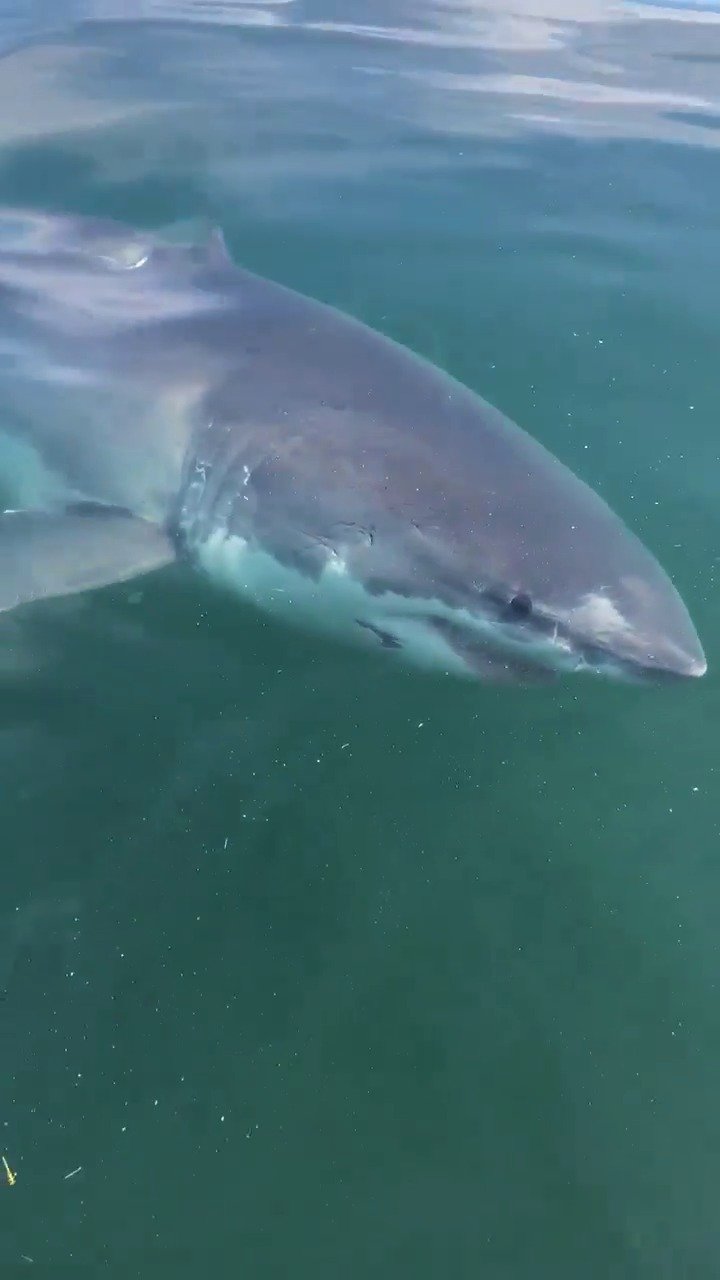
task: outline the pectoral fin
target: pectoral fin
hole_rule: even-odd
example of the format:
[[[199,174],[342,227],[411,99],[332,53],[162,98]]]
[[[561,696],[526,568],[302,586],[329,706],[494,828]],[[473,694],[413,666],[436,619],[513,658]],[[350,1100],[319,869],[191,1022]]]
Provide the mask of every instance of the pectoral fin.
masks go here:
[[[175,557],[174,544],[162,528],[119,509],[84,502],[58,512],[24,510],[0,512],[0,611],[6,611],[30,601],[76,593],[132,578],[171,562]]]

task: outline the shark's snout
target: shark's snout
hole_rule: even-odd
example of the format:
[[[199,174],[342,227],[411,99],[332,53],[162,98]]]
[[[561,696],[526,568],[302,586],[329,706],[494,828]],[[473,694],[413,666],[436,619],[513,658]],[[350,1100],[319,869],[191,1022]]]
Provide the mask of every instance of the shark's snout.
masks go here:
[[[594,647],[649,677],[699,678],[707,672],[707,661],[700,639],[684,604],[671,582],[656,564],[651,575],[622,578],[614,589],[589,591],[571,611],[568,620],[570,630],[577,636],[579,643]]]

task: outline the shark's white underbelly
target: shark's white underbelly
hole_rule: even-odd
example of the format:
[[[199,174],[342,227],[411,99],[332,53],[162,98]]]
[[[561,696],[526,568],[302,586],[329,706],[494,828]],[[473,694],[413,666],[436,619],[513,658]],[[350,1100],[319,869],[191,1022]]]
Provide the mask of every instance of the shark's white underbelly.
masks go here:
[[[367,647],[379,648],[382,640],[370,627],[393,636],[401,648],[388,648],[389,653],[426,668],[469,675],[466,665],[425,618],[430,613],[455,617],[443,602],[422,600],[389,592],[378,595],[368,593],[361,582],[349,573],[342,559],[331,554],[321,575],[315,579],[279,561],[266,551],[252,545],[240,537],[218,530],[197,548],[197,560],[210,578],[251,602],[259,609],[299,628],[329,634],[341,641]]]

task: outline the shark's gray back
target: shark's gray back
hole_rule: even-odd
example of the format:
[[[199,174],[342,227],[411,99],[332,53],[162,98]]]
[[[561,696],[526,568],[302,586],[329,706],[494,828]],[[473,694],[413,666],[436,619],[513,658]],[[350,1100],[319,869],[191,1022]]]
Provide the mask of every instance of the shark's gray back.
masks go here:
[[[205,419],[197,440],[197,457],[207,479],[200,517],[208,528],[219,521],[243,536],[261,537],[277,556],[320,568],[328,546],[341,546],[350,568],[374,588],[426,592],[458,602],[476,582],[478,591],[525,591],[554,605],[576,600],[594,553],[604,580],[611,569],[618,592],[637,578],[663,574],[650,554],[597,495],[530,436],[475,393],[412,352],[344,314],[237,268],[230,289],[237,369],[207,395]],[[589,546],[585,530],[591,524],[596,547]]]

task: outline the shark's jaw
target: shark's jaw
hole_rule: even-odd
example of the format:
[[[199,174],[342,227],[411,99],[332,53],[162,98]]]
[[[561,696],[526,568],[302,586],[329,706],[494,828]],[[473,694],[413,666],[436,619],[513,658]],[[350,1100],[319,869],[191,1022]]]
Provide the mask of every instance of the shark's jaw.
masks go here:
[[[321,572],[311,575],[275,557],[268,549],[219,527],[191,550],[199,566],[211,580],[245,599],[261,611],[300,629],[328,635],[343,643],[377,649],[412,667],[463,678],[500,683],[539,683],[560,675],[581,671],[619,678],[633,678],[627,664],[604,652],[581,655],[557,626],[535,630],[506,623],[493,607],[474,610],[455,608],[440,600],[392,591],[369,591],[340,556],[330,551]]]
[[[320,570],[312,573],[280,559],[264,546],[218,527],[192,549],[195,560],[211,579],[253,604],[257,609],[299,629],[327,635],[346,644],[379,650],[405,665],[437,673],[498,684],[538,684],[567,674],[584,674],[627,683],[656,683],[703,675],[704,663],[677,660],[666,664],[637,660],[610,633],[599,640],[578,635],[567,621],[536,611],[532,620],[509,617],[492,593],[473,593],[473,608],[455,607],[438,598],[390,589],[371,590],[351,572],[343,557],[330,549]]]

